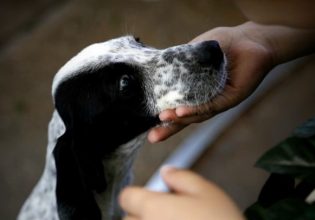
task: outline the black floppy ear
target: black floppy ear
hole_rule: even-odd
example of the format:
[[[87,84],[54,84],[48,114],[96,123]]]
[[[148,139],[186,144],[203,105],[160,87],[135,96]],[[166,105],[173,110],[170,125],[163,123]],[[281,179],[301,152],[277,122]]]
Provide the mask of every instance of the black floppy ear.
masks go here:
[[[53,152],[55,160],[57,173],[57,179],[56,194],[58,207],[58,211],[60,219],[101,219],[101,214],[94,197],[93,192],[103,192],[106,188],[106,183],[101,154],[98,150],[104,148],[102,140],[98,137],[99,129],[96,125],[92,123],[99,112],[104,110],[106,101],[102,100],[94,94],[89,94],[83,89],[83,92],[73,90],[73,87],[82,89],[77,85],[64,83],[57,91],[55,98],[56,108],[65,125],[66,129],[65,133],[57,140],[56,146]]]
[[[66,219],[101,219],[101,214],[99,209],[93,196],[92,192],[89,188],[82,174],[82,170],[78,163],[78,157],[73,150],[74,144],[73,139],[70,134],[66,132],[65,134],[58,139],[57,144],[54,150],[54,154],[56,166],[57,174],[57,180],[56,193],[58,208],[58,213],[61,220]]]
[[[53,152],[55,158],[57,174],[57,183],[56,192],[58,208],[58,212],[61,220],[66,219],[91,219],[96,220],[101,219],[101,214],[94,197],[94,193],[100,193],[105,191],[107,186],[106,175],[110,178],[110,174],[104,173],[103,161],[110,160],[117,148],[145,131],[157,123],[158,117],[148,116],[145,112],[143,89],[141,87],[141,79],[136,78],[131,82],[138,86],[132,86],[130,93],[126,94],[120,90],[121,77],[123,73],[127,73],[137,76],[137,70],[127,65],[117,63],[92,72],[84,72],[70,78],[59,84],[54,95],[56,108],[65,125],[66,131],[58,140],[55,148]]]

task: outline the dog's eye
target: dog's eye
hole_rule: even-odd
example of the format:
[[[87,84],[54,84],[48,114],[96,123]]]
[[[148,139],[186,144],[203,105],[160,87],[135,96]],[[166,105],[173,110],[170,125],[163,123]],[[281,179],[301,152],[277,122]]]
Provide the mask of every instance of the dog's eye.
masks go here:
[[[123,75],[120,79],[119,86],[119,90],[122,91],[126,91],[132,82],[131,83],[132,79],[129,75]]]

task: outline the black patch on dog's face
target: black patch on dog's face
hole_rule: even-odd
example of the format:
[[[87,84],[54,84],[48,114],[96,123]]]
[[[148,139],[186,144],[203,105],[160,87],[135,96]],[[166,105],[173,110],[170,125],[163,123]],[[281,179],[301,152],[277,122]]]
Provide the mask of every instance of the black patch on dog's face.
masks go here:
[[[55,104],[57,110],[65,124],[66,130],[64,134],[59,138],[53,153],[56,161],[57,177],[57,185],[56,192],[59,215],[60,219],[101,219],[101,213],[93,196],[93,192],[103,192],[106,188],[106,179],[102,162],[106,158],[110,158],[113,153],[117,150],[119,146],[129,141],[158,123],[157,117],[150,116],[145,112],[146,106],[144,95],[144,89],[140,72],[141,69],[121,63],[115,63],[95,71],[85,72],[67,80],[58,86],[55,97]]]

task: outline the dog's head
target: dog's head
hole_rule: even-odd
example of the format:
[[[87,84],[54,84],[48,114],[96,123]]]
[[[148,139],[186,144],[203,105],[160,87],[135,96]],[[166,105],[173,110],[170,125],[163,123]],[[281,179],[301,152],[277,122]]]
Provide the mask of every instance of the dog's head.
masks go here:
[[[100,214],[95,205],[92,192],[103,192],[106,188],[107,178],[102,165],[102,160],[107,157],[111,157],[113,153],[119,151],[119,147],[159,123],[158,114],[163,110],[183,105],[197,105],[207,102],[221,91],[224,86],[226,78],[225,63],[225,58],[217,42],[213,41],[207,41],[200,43],[182,45],[160,50],[146,46],[133,37],[127,36],[92,45],[83,50],[64,65],[55,76],[53,83],[53,95],[55,106],[66,128],[65,133],[60,137],[54,150],[57,172],[57,196],[59,212],[62,217],[66,213],[74,218],[80,215],[81,219],[98,219]]]
[[[55,96],[58,91],[58,87],[67,81],[82,77],[92,80],[98,77],[102,77],[104,81],[98,85],[106,91],[108,87],[113,89],[114,95],[121,93],[126,95],[137,93],[136,89],[141,89],[141,100],[145,108],[144,111],[150,115],[155,116],[163,110],[170,108],[174,108],[180,105],[196,105],[207,102],[222,90],[225,84],[226,76],[224,55],[216,41],[207,41],[199,43],[181,45],[161,50],[146,46],[133,37],[129,36],[111,40],[106,42],[94,44],[88,47],[83,50],[62,67],[55,77],[53,84],[53,95]]]

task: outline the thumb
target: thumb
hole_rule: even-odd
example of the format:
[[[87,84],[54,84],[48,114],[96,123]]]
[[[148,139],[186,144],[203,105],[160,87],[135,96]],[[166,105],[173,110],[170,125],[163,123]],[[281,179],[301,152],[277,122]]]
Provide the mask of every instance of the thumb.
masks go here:
[[[169,188],[169,189],[177,194],[187,194],[192,196],[197,195],[203,194],[205,189],[209,188],[209,183],[202,177],[198,175],[193,172],[186,170],[178,169],[173,167],[167,166],[163,166],[160,172],[163,179],[166,184]]]
[[[207,180],[191,171],[178,169],[170,167],[163,167],[161,170],[161,174],[165,182],[172,191],[176,194],[184,196],[189,196],[195,199],[194,201],[202,207],[202,204],[206,204],[206,210],[211,210],[211,216],[220,216],[212,219],[233,219],[244,220],[244,218],[241,214],[240,210],[234,202],[223,190],[213,183],[207,181]],[[203,201],[199,204],[198,201]]]

